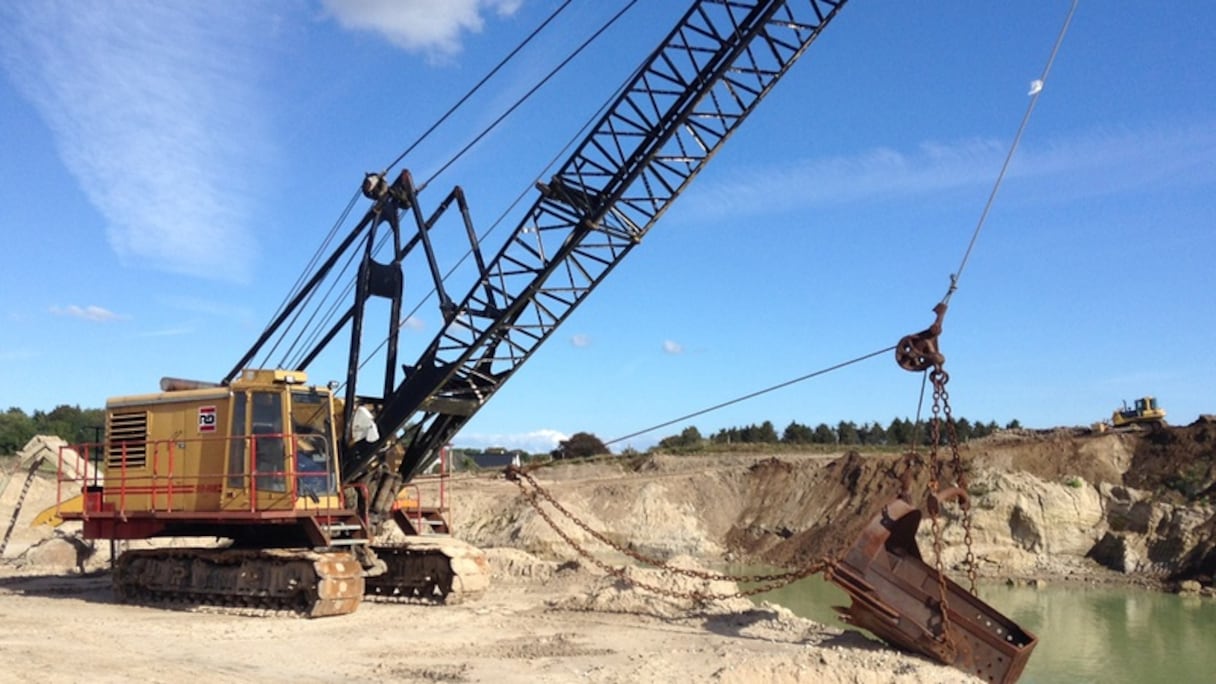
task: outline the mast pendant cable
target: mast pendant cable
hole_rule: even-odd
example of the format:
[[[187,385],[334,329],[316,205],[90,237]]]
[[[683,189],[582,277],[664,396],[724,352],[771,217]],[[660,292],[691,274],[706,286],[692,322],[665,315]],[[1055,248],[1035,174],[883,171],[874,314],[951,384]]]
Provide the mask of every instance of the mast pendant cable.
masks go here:
[[[569,6],[573,0],[565,0],[455,103],[387,165],[379,175],[385,176],[464,104]],[[636,4],[637,0],[629,0],[623,8],[617,12],[562,62],[545,76],[543,80],[518,99],[508,110],[488,126],[471,142],[455,154],[435,173],[418,188],[419,192],[484,137],[558,72],[566,66],[592,42]],[[296,296],[311,270],[320,260],[362,193],[356,189],[347,205],[272,316],[270,322],[276,320],[292,298]],[[324,303],[333,293],[332,285],[314,313],[305,324],[306,328],[296,333],[295,340],[291,342],[279,365],[289,364],[288,359],[305,338],[314,341],[319,337],[326,323],[333,319],[340,305],[334,302],[310,335],[307,327],[314,323]],[[286,342],[287,334],[279,337],[263,355],[262,365],[268,364],[280,345]],[[303,312],[298,310],[287,327],[292,328],[301,318]],[[340,296],[345,297],[354,287],[348,284]],[[304,303],[312,302],[317,292],[313,291],[307,297]],[[348,270],[351,263],[349,258],[341,272]],[[385,244],[383,236],[375,249]],[[384,339],[378,349],[388,343]]]
[[[432,182],[454,164],[557,74],[567,66],[636,4],[638,0],[629,0],[626,4],[580,44],[538,82],[506,109],[419,186],[415,192],[420,193]],[[410,312],[394,323],[390,332],[357,366],[361,371],[402,327],[438,290],[433,286],[429,292],[420,298]],[[478,242],[485,240],[501,223],[510,212],[532,188],[542,174],[543,170],[533,180],[482,234],[478,235]],[[602,113],[611,104],[611,99],[591,116],[576,135],[549,163],[548,169]],[[469,248],[443,276],[444,283],[473,253]],[[615,91],[613,97],[620,93],[624,84]],[[386,238],[382,238],[376,249],[383,245]],[[354,288],[353,284],[348,284],[347,292]],[[393,164],[405,156],[404,152]]]

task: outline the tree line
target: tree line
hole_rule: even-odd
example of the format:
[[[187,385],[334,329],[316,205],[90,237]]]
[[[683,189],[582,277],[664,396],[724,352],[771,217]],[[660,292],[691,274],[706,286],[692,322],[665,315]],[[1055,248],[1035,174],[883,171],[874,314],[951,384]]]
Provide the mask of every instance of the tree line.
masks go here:
[[[738,427],[723,428],[705,438],[696,426],[689,426],[677,434],[662,438],[654,448],[662,450],[693,450],[707,445],[754,444],[876,446],[928,445],[932,443],[931,421],[896,418],[885,426],[876,421],[859,424],[853,421],[841,421],[834,425],[823,423],[813,426],[792,421],[779,433],[771,421]],[[579,458],[612,453],[593,433],[579,432],[562,441],[549,456],[554,459]],[[966,418],[957,418],[954,422],[955,435],[960,442],[981,438],[1002,428],[996,421],[972,421]],[[1004,429],[1020,429],[1022,424],[1015,418],[1004,425]],[[946,425],[940,426],[942,442],[947,441]]]
[[[78,406],[61,405],[49,411],[35,410],[32,415],[17,407],[11,407],[0,415],[0,456],[18,453],[34,435],[57,435],[70,443],[101,441],[102,437],[100,431],[105,423],[104,409],[82,409]]]
[[[663,438],[657,443],[660,449],[681,449],[694,448],[707,442],[716,444],[851,445],[884,446],[893,445],[929,444],[932,440],[930,421],[922,420],[915,422],[906,418],[895,418],[885,427],[877,421],[859,424],[853,421],[841,421],[834,425],[820,423],[814,427],[793,420],[779,433],[771,421],[739,427],[722,428],[706,439],[695,426],[686,427],[681,433]],[[974,422],[966,418],[959,418],[954,421],[955,434],[960,442],[981,438],[1001,429],[996,421]],[[1020,422],[1015,419],[1005,425],[1006,430],[1021,428]],[[943,440],[947,437],[942,425]]]

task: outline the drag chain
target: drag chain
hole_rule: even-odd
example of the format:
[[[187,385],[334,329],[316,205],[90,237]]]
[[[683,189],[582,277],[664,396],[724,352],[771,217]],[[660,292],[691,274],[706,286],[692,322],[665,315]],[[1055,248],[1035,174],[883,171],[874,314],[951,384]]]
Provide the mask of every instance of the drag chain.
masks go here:
[[[505,473],[508,480],[515,482],[524,498],[555,532],[582,557],[607,574],[627,582],[634,586],[665,597],[689,600],[697,604],[704,604],[714,600],[749,597],[774,590],[823,571],[832,564],[826,559],[815,560],[800,569],[780,573],[757,575],[735,575],[673,566],[665,561],[644,555],[607,537],[594,529],[563,506],[528,473],[514,466],[508,466]],[[559,526],[541,504],[542,499],[590,536],[614,550],[644,565],[656,568],[666,573],[702,580],[708,582],[719,581],[758,585],[748,589],[741,589],[734,592],[692,591],[681,591],[659,586],[628,575],[628,566],[614,566],[597,558]]]

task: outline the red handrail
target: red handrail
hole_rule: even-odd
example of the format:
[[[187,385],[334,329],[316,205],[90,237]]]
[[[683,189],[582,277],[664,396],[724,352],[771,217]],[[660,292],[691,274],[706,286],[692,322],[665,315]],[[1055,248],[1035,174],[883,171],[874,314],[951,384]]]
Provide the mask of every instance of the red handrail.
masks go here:
[[[169,442],[168,470],[168,475],[167,496],[166,507],[169,512],[173,512],[173,489],[175,442]]]
[[[120,485],[120,494],[119,513],[125,521],[126,518],[125,513],[126,491],[127,451],[128,442],[121,442]],[[145,454],[146,452],[146,444],[145,446]]]
[[[57,455],[56,501],[63,504],[64,485],[70,482],[79,485],[82,496],[87,494],[89,485],[95,481],[117,496],[115,512],[126,521],[134,496],[148,496],[151,511],[175,512],[181,510],[180,495],[199,490],[203,484],[218,483],[222,491],[226,479],[237,477],[246,485],[249,498],[249,512],[258,512],[262,507],[259,501],[259,478],[281,481],[284,486],[282,492],[292,507],[314,508],[311,499],[304,495],[306,478],[316,478],[324,483],[320,488],[307,488],[327,496],[339,495],[339,508],[347,508],[346,496],[339,486],[332,460],[320,471],[301,470],[298,461],[300,452],[293,440],[287,451],[288,460],[276,470],[257,470],[258,442],[263,439],[288,439],[294,437],[291,433],[157,440],[142,443],[126,440],[116,443],[120,451],[113,476],[103,483],[100,479],[101,466],[90,468],[92,453],[107,453],[105,444],[80,444],[62,447]],[[185,448],[185,442],[203,442],[240,439],[246,447],[243,473],[224,472],[181,475],[178,448]],[[101,511],[101,500],[85,495],[81,518]],[[135,473],[131,458],[136,448],[141,446],[145,457],[145,466]],[[76,449],[79,462],[74,468],[68,464],[64,449]],[[283,508],[281,497],[273,508]]]

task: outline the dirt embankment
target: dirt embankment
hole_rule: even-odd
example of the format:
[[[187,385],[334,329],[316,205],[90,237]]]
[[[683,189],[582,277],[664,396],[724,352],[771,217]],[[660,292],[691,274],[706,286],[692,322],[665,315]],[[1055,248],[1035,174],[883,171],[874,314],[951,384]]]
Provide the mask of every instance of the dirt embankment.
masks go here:
[[[203,614],[185,615],[112,603],[104,573],[108,554],[76,538],[70,529],[29,528],[31,517],[55,499],[54,483],[35,479],[0,565],[0,660],[21,665],[5,674],[61,682],[80,678],[80,669],[43,656],[37,645],[62,640],[91,662],[104,663],[111,680],[172,681],[206,668],[217,681],[242,681],[257,677],[314,681],[354,677],[414,681],[841,681],[966,681],[962,674],[884,649],[854,633],[805,621],[776,606],[756,607],[741,599],[699,606],[678,596],[709,591],[732,595],[734,584],[701,583],[661,572],[629,569],[629,576],[672,593],[658,596],[604,573],[550,527],[510,481],[489,473],[452,482],[455,534],[488,549],[496,577],[490,595],[469,604],[439,609],[373,603],[334,621],[269,621]],[[1157,582],[1191,579],[1209,596],[1216,563],[1216,514],[1212,506],[1216,429],[1210,422],[1161,432],[1090,434],[1080,430],[1008,431],[968,444],[960,453],[972,505],[972,546],[980,574],[988,577]],[[532,474],[586,528],[566,522],[564,535],[608,565],[625,565],[629,559],[593,540],[589,530],[601,531],[621,549],[691,566],[753,561],[795,568],[835,554],[853,541],[860,527],[905,488],[914,502],[924,502],[930,471],[924,452],[919,463],[892,454],[651,455],[637,460],[540,468]],[[965,551],[960,512],[951,506],[941,516],[945,566],[957,573]],[[166,646],[173,660],[119,658],[153,639]],[[0,499],[9,502],[21,474],[10,470]],[[411,625],[407,650],[386,624]],[[918,543],[927,552],[933,540],[923,524]],[[79,565],[102,574],[81,576],[73,570]],[[0,522],[8,523],[13,510],[2,508]]]
[[[981,576],[1021,579],[1048,578],[1155,583],[1197,579],[1209,586],[1216,567],[1215,514],[1208,498],[1213,490],[1216,425],[1202,422],[1158,432],[1091,433],[1087,430],[1007,431],[965,445],[960,454],[971,502],[973,549]],[[913,503],[924,503],[929,490],[929,455],[922,452],[917,461],[894,455],[848,453],[834,456],[811,454],[683,456],[652,456],[628,463],[544,468],[534,475],[578,519],[641,552],[663,558],[685,553],[705,559],[744,560],[794,568],[840,552],[855,540],[860,528],[905,488]],[[456,488],[458,534],[482,546],[514,546],[547,558],[577,558],[577,554],[519,497],[514,485],[498,479],[463,480]],[[945,564],[956,569],[965,554],[961,511],[948,507],[941,520]],[[954,480],[949,452],[940,454],[942,487]],[[566,525],[567,534],[579,544],[593,545],[589,535],[576,525]],[[919,536],[922,549],[933,543],[926,523]]]

